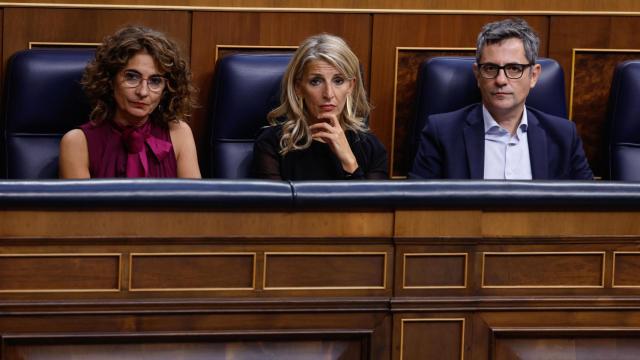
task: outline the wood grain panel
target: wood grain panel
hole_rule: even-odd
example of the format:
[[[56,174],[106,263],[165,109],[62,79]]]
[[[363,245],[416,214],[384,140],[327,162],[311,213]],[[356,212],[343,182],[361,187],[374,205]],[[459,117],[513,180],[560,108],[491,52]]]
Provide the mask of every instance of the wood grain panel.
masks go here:
[[[264,290],[289,289],[386,289],[387,258],[385,253],[265,253],[264,278]]]
[[[628,234],[640,234],[640,214],[632,212],[616,211],[598,212],[576,211],[530,211],[526,212],[516,211],[488,211],[483,213],[482,226],[482,234],[489,237],[503,237],[507,236],[524,237],[534,237],[538,236],[553,237],[586,236],[618,236]]]
[[[192,254],[131,254],[130,277],[130,291],[170,290],[253,290],[255,285],[255,254],[244,253],[216,254],[196,253]]]
[[[573,85],[574,93],[570,94],[571,86],[571,74],[573,55],[573,49],[640,49],[640,38],[634,35],[640,31],[640,23],[636,17],[586,16],[571,17],[567,16],[553,16],[550,21],[549,42],[549,57],[556,59],[565,71],[565,82],[567,89],[567,99],[574,98],[570,107],[570,112],[584,143],[588,158],[596,174],[600,176],[606,173],[601,156],[604,139],[603,135],[604,111],[603,104],[607,103],[611,80],[611,74],[610,65],[600,69],[599,62],[583,62],[577,59],[576,70],[584,74],[578,73]]]
[[[132,24],[144,25],[164,32],[178,43],[187,57],[190,53],[191,25],[191,15],[185,11],[154,11],[132,10],[125,11],[81,9],[11,8],[6,8],[4,14],[3,41],[3,65],[14,52],[28,48],[28,43],[32,41],[40,42],[97,43],[102,42],[103,38],[125,25]]]
[[[624,359],[635,359],[640,351],[639,335],[637,331],[626,331],[620,334],[616,334],[610,329],[603,329],[599,330],[595,329],[582,334],[578,331],[554,332],[532,329],[508,336],[497,336],[495,340],[494,359],[501,360],[513,359],[526,360],[546,360],[565,359],[569,360]]]
[[[574,55],[572,73],[571,113],[570,117],[580,122],[581,136],[589,163],[594,170],[596,176],[606,178],[609,173],[607,160],[608,146],[606,123],[606,115],[609,98],[610,86],[602,86],[612,83],[614,71],[617,64],[629,60],[640,59],[640,50],[582,50],[574,49]]]
[[[401,319],[400,352],[399,360],[424,359],[459,360],[463,359],[464,344],[464,319],[428,318],[419,318],[414,319]]]
[[[120,274],[120,256],[115,254],[84,255],[76,254],[2,254],[0,258],[0,293],[7,292],[46,292],[57,291],[62,292],[85,291],[118,291]]]
[[[640,252],[614,252],[613,265],[613,287],[640,287],[640,280],[638,276],[640,273]]]
[[[261,333],[256,331],[251,337],[238,334],[234,336],[192,334],[151,335],[135,334],[125,334],[118,336],[111,334],[95,334],[91,336],[57,336],[53,337],[24,335],[4,337],[3,359],[102,359],[107,358],[130,359],[178,359],[187,360],[210,359],[246,359],[250,360],[267,359],[284,359],[288,358],[360,360],[366,357],[365,337],[362,333],[348,334],[326,332],[303,335],[299,334],[282,332]]]
[[[192,66],[196,83],[201,90],[200,101],[203,106],[193,119],[194,131],[200,134],[197,139],[201,156],[204,162],[209,155],[201,153],[206,147],[207,138],[205,134],[207,127],[206,115],[211,110],[208,103],[211,96],[215,59],[216,46],[224,45],[253,46],[296,46],[308,36],[325,32],[343,37],[350,45],[364,67],[365,78],[368,79],[371,41],[370,37],[371,17],[366,14],[328,14],[306,13],[268,13],[248,12],[244,13],[228,12],[194,12],[193,17]]]
[[[465,0],[407,0],[399,1],[377,0],[324,0],[320,2],[311,2],[307,0],[193,0],[48,0],[48,4],[76,4],[88,6],[141,6],[158,7],[167,6],[216,8],[215,7],[246,9],[250,11],[255,11],[255,7],[270,9],[278,9],[291,10],[290,8],[315,9],[321,11],[347,11],[377,9],[381,11],[387,10],[428,11],[435,11],[450,12],[454,10],[461,11],[487,12],[492,11],[531,11],[535,12],[544,11],[617,11],[621,12],[640,11],[640,5],[634,0],[599,1],[595,0],[569,0],[550,2],[535,0],[520,0],[516,2],[509,0],[485,0],[480,2]],[[41,6],[43,0],[10,0],[3,3],[10,3],[37,4]]]
[[[581,287],[604,287],[604,253],[554,253],[550,252],[532,253],[523,252],[519,253],[483,253],[482,288],[541,288],[558,287],[562,288]]]
[[[33,236],[49,237],[64,236],[141,237],[160,237],[183,236],[203,238],[208,236],[227,237],[256,237],[260,238],[282,236],[284,232],[289,237],[330,237],[339,236],[360,238],[377,237],[391,238],[393,229],[393,212],[360,212],[356,211],[344,212],[262,212],[256,211],[236,212],[144,211],[59,211],[49,212],[45,211],[17,210],[0,212],[0,236],[12,237]]]
[[[395,113],[394,109],[399,105],[394,102],[396,78],[396,47],[407,47],[474,48],[477,35],[483,25],[488,22],[497,20],[506,17],[494,15],[413,15],[375,14],[373,23],[371,81],[371,99],[376,108],[372,114],[372,123],[377,134],[388,149],[405,149],[402,144],[392,147]],[[541,16],[526,16],[524,17],[538,32],[541,39],[541,56],[546,56],[548,26],[548,18]]]
[[[482,231],[482,212],[478,210],[416,210],[397,210],[395,218],[395,228],[394,233],[396,237],[404,238],[419,237],[432,237],[480,236]]]
[[[403,281],[403,289],[444,288],[462,288],[466,287],[467,254],[426,253],[404,254]]]

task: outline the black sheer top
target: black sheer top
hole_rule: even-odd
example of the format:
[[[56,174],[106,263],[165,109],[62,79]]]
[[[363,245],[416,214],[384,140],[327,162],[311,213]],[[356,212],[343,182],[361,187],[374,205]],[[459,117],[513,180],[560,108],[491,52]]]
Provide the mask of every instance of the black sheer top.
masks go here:
[[[252,176],[257,178],[279,180],[339,180],[362,179],[388,179],[387,166],[387,154],[385,148],[373,134],[353,131],[344,131],[359,166],[357,170],[351,174],[344,171],[339,160],[333,153],[327,144],[314,140],[308,149],[291,151],[284,156],[279,154],[280,146],[281,126],[272,126],[264,129],[257,138],[254,147],[252,169]]]

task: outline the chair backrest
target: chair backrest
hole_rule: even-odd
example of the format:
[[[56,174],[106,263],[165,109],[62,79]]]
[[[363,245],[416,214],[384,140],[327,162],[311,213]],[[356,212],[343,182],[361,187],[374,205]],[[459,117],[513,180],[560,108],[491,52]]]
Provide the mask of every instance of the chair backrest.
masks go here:
[[[476,57],[434,57],[423,62],[419,69],[417,81],[416,102],[416,116],[410,137],[411,149],[411,161],[415,155],[421,130],[422,130],[429,115],[450,112],[481,101],[481,97],[472,68]],[[564,75],[561,67],[554,59],[540,58],[536,61],[542,66],[542,73],[536,85],[530,92],[526,101],[527,105],[547,113],[566,118],[566,107],[564,83]]]
[[[215,73],[213,101],[211,117],[211,127],[210,140],[212,177],[217,178],[246,178],[250,176],[254,140],[260,128],[267,125],[266,115],[279,104],[281,78],[293,54],[233,54],[225,57],[218,61]]]
[[[607,116],[607,125],[609,136],[607,153],[608,151],[609,176],[611,180],[640,181],[640,60],[633,60],[618,64],[615,69],[610,92]]]
[[[64,133],[88,120],[90,108],[79,82],[87,64],[94,56],[94,49],[32,49],[15,53],[10,59],[6,75],[4,128],[6,177],[12,179],[38,179],[58,177],[59,142]]]

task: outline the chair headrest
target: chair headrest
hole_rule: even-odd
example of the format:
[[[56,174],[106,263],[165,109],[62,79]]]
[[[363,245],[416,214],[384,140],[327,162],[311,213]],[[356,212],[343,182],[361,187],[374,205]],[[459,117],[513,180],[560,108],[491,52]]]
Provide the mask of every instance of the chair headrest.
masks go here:
[[[79,82],[87,64],[95,56],[95,49],[32,49],[16,53],[10,59],[7,73],[5,94],[6,98],[5,117],[8,132],[32,133],[55,133],[62,134],[76,126],[87,121],[90,108]]]
[[[260,128],[267,125],[267,114],[280,104],[280,89],[282,77],[293,54],[233,54],[225,57],[218,61],[215,73],[213,101],[211,117],[211,130],[210,139],[212,176],[220,178],[245,178],[250,176],[250,167],[253,154],[253,143]]]

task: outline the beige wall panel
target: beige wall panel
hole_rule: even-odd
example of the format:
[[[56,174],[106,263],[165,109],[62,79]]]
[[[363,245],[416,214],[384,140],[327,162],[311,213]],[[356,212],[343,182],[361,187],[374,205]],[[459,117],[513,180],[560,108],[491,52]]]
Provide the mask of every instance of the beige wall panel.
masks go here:
[[[198,134],[197,141],[201,150],[208,149],[206,133],[207,125],[205,117],[210,111],[209,101],[211,93],[216,56],[216,47],[224,45],[240,46],[244,45],[255,46],[297,46],[305,37],[324,32],[330,33],[343,37],[350,45],[364,66],[365,74],[368,74],[369,60],[371,17],[366,14],[325,14],[303,13],[268,13],[202,12],[194,12],[193,17],[192,66],[196,85],[201,89],[200,100],[202,107],[193,121],[194,132]],[[206,153],[201,156],[208,157]]]
[[[475,47],[475,43],[478,32],[485,23],[506,17],[493,15],[374,15],[372,43],[371,87],[371,100],[376,108],[371,117],[372,127],[389,151],[392,147],[395,101],[396,67],[396,47],[427,47],[450,48]],[[548,24],[547,18],[542,16],[525,16],[524,18],[537,30],[542,40],[541,49],[541,55],[546,55],[546,43]]]

